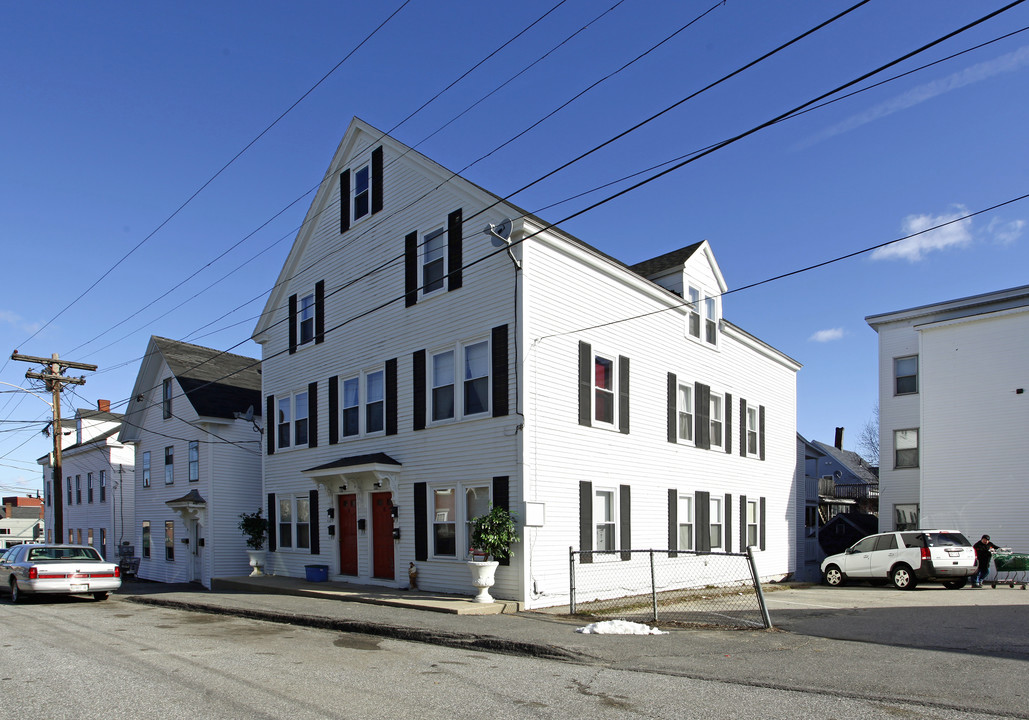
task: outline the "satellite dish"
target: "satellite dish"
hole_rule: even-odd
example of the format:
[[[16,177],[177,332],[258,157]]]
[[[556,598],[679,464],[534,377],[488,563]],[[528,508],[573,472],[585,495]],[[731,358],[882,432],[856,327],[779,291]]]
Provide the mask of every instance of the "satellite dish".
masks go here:
[[[253,405],[250,405],[245,413],[241,413],[237,411],[233,413],[236,419],[243,419],[248,422],[252,422],[254,415],[254,409]]]
[[[484,233],[490,235],[493,246],[500,248],[509,244],[512,227],[512,221],[506,218],[496,224],[489,223],[484,230]]]
[[[833,473],[837,479],[841,479],[843,474],[841,470],[837,470]]]

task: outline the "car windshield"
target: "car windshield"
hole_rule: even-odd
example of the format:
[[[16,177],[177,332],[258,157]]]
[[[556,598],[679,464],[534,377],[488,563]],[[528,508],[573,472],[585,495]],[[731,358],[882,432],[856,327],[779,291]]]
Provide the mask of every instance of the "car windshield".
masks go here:
[[[43,547],[30,549],[27,560],[31,562],[46,562],[76,560],[77,561],[100,562],[101,558],[94,549],[86,547],[81,548],[75,547]]]
[[[960,533],[954,532],[952,533],[941,532],[937,533],[926,533],[927,541],[929,547],[946,547],[951,546],[966,547],[970,546],[969,541]]]

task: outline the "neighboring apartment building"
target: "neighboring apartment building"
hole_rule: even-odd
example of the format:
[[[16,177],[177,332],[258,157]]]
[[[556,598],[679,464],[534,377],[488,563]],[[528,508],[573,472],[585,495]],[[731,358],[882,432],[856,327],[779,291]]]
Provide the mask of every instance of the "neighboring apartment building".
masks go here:
[[[139,370],[119,439],[136,447],[134,548],[139,561],[138,577],[163,582],[199,582],[209,588],[211,577],[247,574],[250,570],[243,536],[237,527],[240,512],[253,512],[261,506],[260,425],[260,381],[258,360],[159,337],[152,337]]]
[[[41,542],[44,538],[44,524],[41,498],[37,497],[7,496],[0,499],[0,550],[27,542]]]
[[[1024,441],[1029,420],[1029,372],[1029,285],[865,318],[879,336],[880,478],[880,530],[922,527],[959,529],[973,540],[988,532],[996,544],[1021,549],[1029,547],[1029,532],[1026,469],[1029,464],[1029,445]]]
[[[537,607],[568,602],[569,550],[667,549],[741,552],[747,544],[761,547],[761,575],[783,575],[792,570],[796,497],[794,493],[796,362],[721,317],[725,282],[707,241],[629,267],[509,204],[355,118],[347,128],[252,336],[261,345],[267,433],[263,484],[272,532],[267,572],[303,577],[307,564],[325,564],[333,578],[404,588],[413,564],[420,588],[469,594],[469,521],[495,504],[516,512],[521,537],[510,565],[499,568],[493,594]],[[621,561],[620,552],[595,562]]]
[[[134,453],[132,447],[118,441],[122,415],[110,412],[110,402],[100,399],[97,410],[76,410],[74,441],[62,447],[61,457],[64,480],[62,488],[63,537],[55,538],[51,530],[55,527],[54,517],[57,500],[49,470],[51,457],[45,456],[37,461],[46,468],[44,490],[47,537],[49,541],[91,545],[107,559],[117,559],[116,546],[133,538],[133,503]]]

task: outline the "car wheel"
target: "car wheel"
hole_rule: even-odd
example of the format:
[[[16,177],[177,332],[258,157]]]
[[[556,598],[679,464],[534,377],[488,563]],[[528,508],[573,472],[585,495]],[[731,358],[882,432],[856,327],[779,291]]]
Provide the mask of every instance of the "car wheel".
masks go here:
[[[960,589],[964,587],[967,583],[967,578],[962,578],[954,580],[946,581],[942,584],[948,589]]]
[[[844,577],[842,572],[838,566],[834,565],[831,565],[826,568],[824,575],[824,580],[826,584],[832,587],[838,587],[844,584]]]
[[[100,602],[106,600],[110,594],[107,592],[94,592],[92,595],[94,601]]]
[[[904,590],[912,590],[917,586],[917,581],[910,567],[902,564],[895,567],[891,574],[891,579],[894,587]]]
[[[17,581],[12,578],[10,583],[11,603],[17,603],[22,599],[22,595],[20,591],[18,586]]]

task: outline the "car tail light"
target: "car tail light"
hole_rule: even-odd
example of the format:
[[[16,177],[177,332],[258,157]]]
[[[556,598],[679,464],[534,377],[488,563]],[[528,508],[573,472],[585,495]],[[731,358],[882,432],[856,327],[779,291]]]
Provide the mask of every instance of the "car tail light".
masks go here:
[[[33,580],[38,579],[38,568],[34,567],[29,567],[28,579]]]
[[[120,578],[120,566],[115,566],[114,571],[114,577],[116,578]]]
[[[931,559],[931,554],[929,548],[924,547],[920,549],[921,560],[926,561]]]

